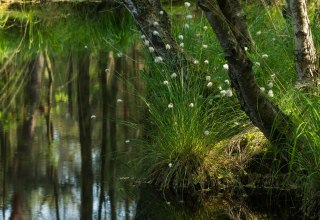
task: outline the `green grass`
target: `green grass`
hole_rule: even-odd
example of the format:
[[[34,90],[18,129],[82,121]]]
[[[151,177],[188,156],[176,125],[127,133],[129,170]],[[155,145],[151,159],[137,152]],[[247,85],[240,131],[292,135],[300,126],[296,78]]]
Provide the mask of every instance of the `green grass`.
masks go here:
[[[279,150],[272,146],[262,149],[266,146],[266,140],[259,135],[255,135],[247,141],[246,137],[250,135],[252,126],[246,116],[240,108],[234,93],[232,97],[220,97],[219,85],[229,90],[228,85],[223,81],[227,79],[227,72],[222,68],[225,63],[221,48],[206,20],[198,11],[191,11],[182,7],[175,8],[167,7],[168,12],[172,15],[174,36],[179,44],[183,42],[186,53],[199,60],[199,65],[190,64],[188,76],[191,83],[186,90],[180,78],[170,79],[172,72],[165,64],[154,65],[152,58],[148,60],[148,68],[144,74],[148,90],[145,100],[149,110],[148,125],[147,133],[150,141],[142,148],[143,155],[140,162],[148,179],[163,188],[193,187],[200,182],[217,181],[212,178],[225,179],[231,173],[242,175],[239,170],[244,169],[257,153],[261,155],[262,166],[268,166],[273,180],[269,181],[275,187],[291,188],[293,185],[304,192],[305,197],[306,211],[315,206],[317,199],[308,196],[319,192],[320,171],[320,150],[318,145],[320,138],[319,88],[311,88],[312,92],[308,93],[295,88],[296,77],[294,59],[294,44],[291,23],[282,18],[280,6],[270,7],[254,4],[250,4],[245,7],[248,17],[248,25],[253,37],[255,45],[247,54],[255,64],[254,69],[256,79],[260,87],[264,87],[266,96],[271,89],[274,95],[271,99],[289,116],[296,126],[296,133],[293,145],[285,147],[288,160],[287,164],[283,163],[283,156]],[[226,149],[242,145],[238,143],[245,143],[244,146],[253,149],[246,152],[237,152],[231,158]],[[315,44],[319,52],[320,33],[319,24],[311,23]],[[212,87],[207,89],[205,77],[211,76]],[[295,141],[301,138],[305,141],[303,146],[298,146]],[[196,15],[195,19],[187,20],[186,14]],[[268,164],[268,155],[272,155],[273,164]],[[280,182],[283,178],[283,172],[288,172],[286,179]],[[310,9],[310,17],[313,18],[314,8]],[[184,35],[184,40],[180,40],[177,35]],[[241,161],[240,156],[245,156],[247,160]],[[173,103],[173,108],[168,108],[169,103]],[[168,85],[162,84],[165,80],[169,81]],[[193,108],[188,107],[190,103],[194,104]],[[209,65],[203,63],[207,58]],[[204,131],[209,131],[209,135],[205,135]],[[189,28],[185,28],[185,24],[189,24]],[[269,56],[263,59],[264,54]],[[204,43],[209,48],[204,48]],[[238,141],[233,141],[236,136]],[[203,28],[208,25],[208,29]],[[220,165],[225,163],[225,167]]]

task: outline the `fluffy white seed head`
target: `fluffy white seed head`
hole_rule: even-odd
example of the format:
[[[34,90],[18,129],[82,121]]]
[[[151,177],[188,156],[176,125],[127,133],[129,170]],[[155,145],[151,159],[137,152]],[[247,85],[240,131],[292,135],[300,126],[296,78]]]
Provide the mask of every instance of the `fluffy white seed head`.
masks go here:
[[[192,5],[188,2],[184,2],[185,7],[188,8]]]
[[[223,67],[223,69],[228,70],[229,68],[228,64],[224,64]]]
[[[173,103],[169,103],[168,106],[169,109],[172,109],[173,107]]]
[[[220,93],[221,96],[225,96],[226,94],[226,90],[221,90]]]
[[[171,76],[171,78],[176,78],[177,76],[177,74],[176,73],[172,73]]]
[[[269,90],[268,92],[268,96],[272,98],[273,96],[274,98],[274,94],[272,90]]]
[[[233,95],[232,91],[233,90],[230,89],[226,90],[226,95],[225,93],[226,97],[232,97]]]
[[[206,76],[206,81],[211,81],[211,76],[207,75],[209,76]]]
[[[156,63],[160,63],[164,60],[163,59],[161,56],[157,56],[157,58],[156,56],[154,60],[155,62]]]
[[[207,87],[210,88],[214,85],[213,84],[212,82],[208,82]]]
[[[152,53],[156,50],[152,47],[150,47],[148,48],[151,53]]]

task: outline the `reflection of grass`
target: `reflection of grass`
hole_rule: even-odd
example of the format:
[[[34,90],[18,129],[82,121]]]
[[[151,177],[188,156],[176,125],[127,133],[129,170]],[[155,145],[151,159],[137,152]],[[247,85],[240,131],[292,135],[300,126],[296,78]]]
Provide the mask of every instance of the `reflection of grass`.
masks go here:
[[[149,178],[163,188],[193,187],[208,180],[222,182],[231,180],[237,177],[250,161],[256,153],[264,155],[260,146],[264,146],[265,140],[261,139],[261,135],[255,135],[243,144],[235,144],[240,142],[232,142],[234,135],[240,135],[240,140],[246,137],[244,133],[249,126],[248,120],[240,109],[234,96],[230,97],[222,97],[222,90],[229,91],[229,86],[224,82],[227,77],[223,66],[225,62],[219,45],[210,29],[205,29],[206,22],[204,17],[200,16],[190,19],[186,19],[188,14],[195,16],[194,11],[182,8],[174,19],[174,35],[185,51],[199,61],[200,63],[190,64],[188,74],[190,84],[187,89],[178,77],[173,79],[169,76],[174,72],[164,64],[151,64],[146,79],[149,89],[146,101],[150,113],[149,126],[152,132],[150,136],[150,142],[143,150],[142,162]],[[319,151],[318,147],[320,119],[319,121],[318,89],[314,88],[312,93],[306,94],[294,88],[296,78],[294,68],[292,30],[290,23],[282,18],[280,7],[269,8],[250,4],[246,9],[248,10],[248,23],[256,45],[247,52],[254,63],[255,76],[260,87],[265,90],[265,95],[274,101],[295,123],[297,128],[296,137],[305,136],[306,146],[290,146],[287,150],[289,164],[277,163],[284,158],[274,147],[267,148],[266,158],[270,159],[269,154],[274,155],[273,163],[268,160],[259,162],[261,166],[266,166],[273,169],[270,181],[272,187],[277,186],[289,188],[297,184],[299,189],[305,189],[305,195],[314,192],[319,192]],[[239,145],[239,149],[251,147],[251,151],[234,150],[231,158],[225,146],[233,149]],[[319,45],[319,28],[313,29],[316,45]],[[285,182],[280,180],[289,169],[290,174]],[[207,88],[208,81],[212,81],[212,87]],[[206,82],[206,76],[212,77]],[[207,59],[210,65],[204,64]],[[190,103],[195,104],[191,109]],[[241,161],[240,157],[247,158]]]

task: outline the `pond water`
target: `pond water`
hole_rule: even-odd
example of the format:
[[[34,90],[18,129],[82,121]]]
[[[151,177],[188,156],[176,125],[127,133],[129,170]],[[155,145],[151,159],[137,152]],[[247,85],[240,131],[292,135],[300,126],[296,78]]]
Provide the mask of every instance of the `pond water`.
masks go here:
[[[171,219],[269,219],[288,218],[297,212],[290,202],[283,205],[281,198],[271,199],[267,196],[231,199],[220,195],[200,197],[159,191],[147,184],[142,184],[138,179],[138,172],[133,163],[143,135],[143,125],[146,115],[140,95],[144,93],[144,86],[138,72],[144,68],[141,46],[131,37],[135,34],[133,23],[129,15],[117,7],[93,3],[69,4],[55,3],[44,7],[37,5],[15,5],[1,10],[0,57],[0,205],[0,219]],[[239,202],[245,200],[250,202]]]

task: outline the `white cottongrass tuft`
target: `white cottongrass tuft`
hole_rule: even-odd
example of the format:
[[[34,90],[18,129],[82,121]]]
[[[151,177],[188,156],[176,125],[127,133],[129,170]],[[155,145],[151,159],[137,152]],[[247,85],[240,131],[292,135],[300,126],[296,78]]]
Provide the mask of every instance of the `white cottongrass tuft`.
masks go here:
[[[157,56],[158,57],[155,57],[154,61],[156,62],[154,63],[159,63],[163,62],[163,58],[161,56]]]
[[[95,119],[97,117],[95,115],[91,115],[91,119]]]
[[[204,44],[201,46],[206,49],[208,48],[208,45]]]
[[[172,109],[173,107],[173,103],[169,103],[168,106],[169,109]]]
[[[256,32],[256,36],[257,34],[258,36],[262,34],[261,33],[263,32],[260,31]]]
[[[203,29],[206,30],[209,28],[206,26],[204,26]]]
[[[273,87],[273,83],[271,82],[269,82],[268,85],[269,88],[272,88]]]
[[[164,81],[163,82],[164,85],[168,85],[169,83],[170,82],[166,80]]]
[[[193,17],[193,16],[189,14],[189,15],[186,16],[186,19],[192,19]]]
[[[88,49],[88,46],[86,45],[83,47],[86,49]]]
[[[141,35],[141,39],[145,40],[144,39],[147,37],[145,35]]]
[[[185,7],[188,8],[192,5],[188,2],[184,2]]]
[[[263,54],[262,57],[263,59],[267,59],[269,56],[267,54]]]
[[[156,50],[152,47],[150,47],[148,48],[151,53],[152,53]]]
[[[226,95],[225,93],[226,97],[232,97],[233,95],[232,91],[233,90],[230,89],[226,90]]]
[[[158,36],[159,36],[159,32],[155,30],[154,32],[153,30],[153,35]]]
[[[147,40],[144,41],[145,46],[149,46],[150,42]]]
[[[228,85],[230,85],[230,81],[227,79],[223,81]]]
[[[126,140],[125,141],[126,144],[130,143],[130,140],[128,139]]]
[[[189,24],[185,24],[184,26],[187,30],[188,29],[190,28]]]
[[[180,43],[180,47],[184,48],[182,47],[184,47],[184,43]]]
[[[171,162],[170,164],[169,162],[168,167],[171,168],[173,164]],[[170,205],[170,202],[169,203]]]
[[[211,81],[211,76],[207,75],[209,76],[206,76],[206,81]]]
[[[171,78],[176,78],[177,76],[177,74],[176,73],[172,73],[171,76]]]
[[[207,60],[204,61],[205,64],[209,64],[209,61]]]
[[[212,82],[208,82],[207,87],[210,88],[214,85],[213,84]]]
[[[228,64],[224,64],[223,67],[223,69],[228,70],[229,68]]]
[[[161,10],[160,12],[159,10],[159,14],[162,15],[165,13]]]
[[[198,63],[199,65],[199,61],[198,60],[194,60],[194,62],[193,63],[197,65]]]
[[[244,47],[244,50],[247,51],[248,51],[248,47]]]
[[[170,50],[171,48],[172,47],[168,44],[165,45],[166,50]]]
[[[220,92],[221,96],[225,96],[226,94],[226,90],[221,90]]]
[[[178,35],[178,39],[183,40],[184,39],[183,35]]]
[[[221,92],[222,88],[220,85],[218,88]]]
[[[194,103],[190,103],[189,106],[191,108],[195,107],[194,106]]]
[[[153,26],[157,27],[158,25],[159,27],[159,23],[155,21],[154,23],[153,21]]]
[[[260,87],[260,91],[263,92],[265,92],[265,87]]]
[[[255,62],[256,67],[257,66],[260,66],[260,63],[259,62]]]
[[[207,136],[211,133],[207,130],[205,130],[204,133],[205,136]]]
[[[119,103],[122,103],[123,101],[123,100],[119,98],[120,99],[117,99],[118,104]]]
[[[107,68],[105,70],[106,73],[110,72],[110,70],[111,69]]]
[[[269,90],[268,92],[268,96],[272,98],[273,96],[274,98],[274,94],[272,90]]]
[[[274,80],[276,76],[275,74],[272,74],[271,77],[272,80]]]

